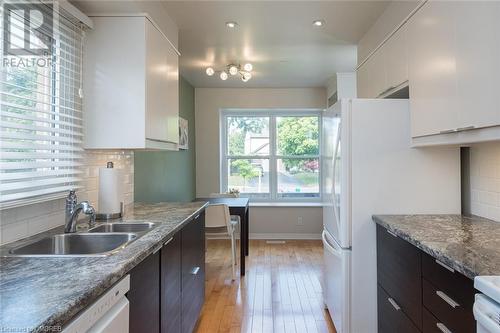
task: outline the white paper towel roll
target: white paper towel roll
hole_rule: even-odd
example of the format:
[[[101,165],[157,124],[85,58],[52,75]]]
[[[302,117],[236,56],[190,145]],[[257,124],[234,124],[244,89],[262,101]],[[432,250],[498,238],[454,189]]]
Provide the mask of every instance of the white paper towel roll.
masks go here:
[[[121,204],[123,201],[123,179],[121,170],[113,168],[99,168],[99,182],[98,205],[98,214],[112,214],[119,213],[121,209]]]

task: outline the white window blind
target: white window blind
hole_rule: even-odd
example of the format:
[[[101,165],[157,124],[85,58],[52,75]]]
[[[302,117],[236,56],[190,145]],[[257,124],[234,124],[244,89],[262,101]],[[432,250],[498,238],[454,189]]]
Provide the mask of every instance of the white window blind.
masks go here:
[[[2,20],[0,38],[2,49],[2,58],[0,84],[0,209],[53,199],[61,197],[70,189],[78,187],[82,173],[81,166],[83,155],[82,142],[83,130],[82,125],[81,70],[82,46],[84,34],[83,27],[56,3],[52,3],[33,1],[31,10],[25,3],[14,3],[2,2],[0,15]],[[23,54],[12,54],[5,51],[6,45],[13,51],[19,51]],[[40,49],[50,50],[40,55]],[[32,28],[38,28],[35,34]],[[49,24],[43,26],[42,21]]]

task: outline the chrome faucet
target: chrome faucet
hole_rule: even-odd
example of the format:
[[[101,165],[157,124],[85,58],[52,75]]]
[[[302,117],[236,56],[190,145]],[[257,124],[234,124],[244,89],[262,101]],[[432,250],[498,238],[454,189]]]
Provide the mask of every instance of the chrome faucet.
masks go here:
[[[85,214],[90,216],[89,221],[89,227],[94,227],[96,218],[95,210],[88,201],[83,201],[78,204],[76,195],[74,190],[71,190],[66,200],[65,217],[65,233],[72,233],[76,232],[76,225],[78,218],[79,213],[82,212]]]

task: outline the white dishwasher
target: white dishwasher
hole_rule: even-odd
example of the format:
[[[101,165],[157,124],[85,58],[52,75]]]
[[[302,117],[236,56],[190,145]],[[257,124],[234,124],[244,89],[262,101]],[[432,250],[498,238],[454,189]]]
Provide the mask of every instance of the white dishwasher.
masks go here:
[[[63,333],[129,333],[129,302],[125,295],[130,290],[130,276],[127,275],[110,289],[96,301],[74,319],[63,329]]]
[[[474,287],[484,294],[476,294],[475,301],[473,308],[474,316],[477,323],[477,333],[500,333],[500,276],[477,276],[474,280]]]

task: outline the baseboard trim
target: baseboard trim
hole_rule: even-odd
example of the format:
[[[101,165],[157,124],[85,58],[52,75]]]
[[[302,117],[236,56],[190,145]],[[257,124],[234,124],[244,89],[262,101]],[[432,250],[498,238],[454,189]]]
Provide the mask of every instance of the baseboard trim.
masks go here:
[[[321,239],[321,234],[305,233],[300,233],[302,234],[296,233],[249,233],[249,239],[253,239],[266,240],[266,239],[275,240],[317,240]]]
[[[321,240],[321,234],[317,234],[307,233],[303,234],[295,233],[249,233],[249,239],[262,240]],[[206,238],[209,239],[229,239],[229,236],[225,235],[208,235],[207,233]],[[239,234],[237,234],[235,238],[239,239]]]

